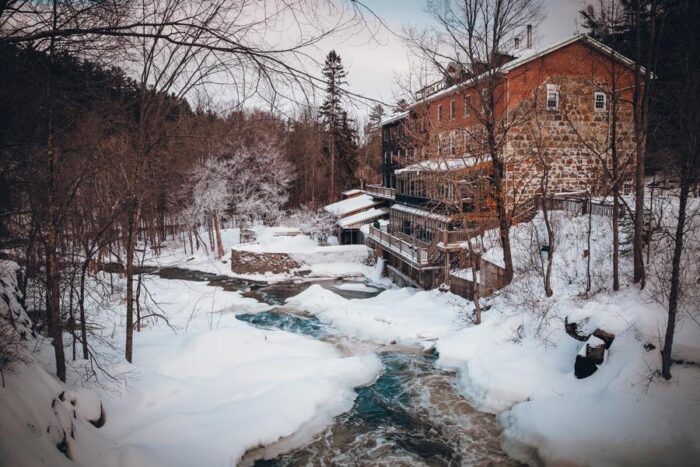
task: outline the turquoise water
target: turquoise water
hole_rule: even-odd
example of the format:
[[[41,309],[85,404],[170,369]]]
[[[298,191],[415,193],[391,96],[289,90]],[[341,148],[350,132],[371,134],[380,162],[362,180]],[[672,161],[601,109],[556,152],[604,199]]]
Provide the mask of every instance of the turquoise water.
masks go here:
[[[268,329],[277,329],[318,338],[328,337],[331,333],[331,328],[320,322],[315,316],[302,316],[280,312],[275,310],[254,314],[243,314],[237,315],[238,319],[249,323],[261,328]]]
[[[301,447],[299,442],[280,443],[251,451],[243,459],[243,465],[270,466],[321,465],[442,466],[465,465],[514,465],[500,449],[498,439],[499,432],[493,416],[477,412],[459,395],[454,374],[435,367],[437,354],[414,347],[382,346],[356,342],[309,314],[282,308],[286,299],[302,292],[314,282],[288,283],[268,285],[176,268],[168,268],[153,272],[165,278],[201,281],[229,290],[237,290],[248,296],[277,307],[264,313],[237,315],[239,319],[261,328],[283,330],[327,341],[345,349],[360,348],[362,352],[373,351],[379,355],[384,368],[383,374],[370,386],[356,389],[357,397],[351,410],[335,419],[333,424]],[[376,296],[378,292],[335,289],[343,281],[327,280],[315,282],[348,299],[361,299]]]
[[[318,436],[311,443],[266,460],[259,459],[267,455],[264,448],[246,460],[259,467],[309,465],[425,465],[432,466],[455,465],[508,465],[510,462],[498,446],[498,432],[494,417],[474,411],[458,394],[453,373],[435,368],[437,354],[410,347],[387,351],[381,347],[376,348],[385,370],[373,385],[356,389],[357,398],[351,411],[336,418],[335,423]],[[336,343],[345,339],[330,326],[322,323],[314,316],[292,314],[279,308],[252,315],[238,315],[240,319],[265,329],[281,329]]]

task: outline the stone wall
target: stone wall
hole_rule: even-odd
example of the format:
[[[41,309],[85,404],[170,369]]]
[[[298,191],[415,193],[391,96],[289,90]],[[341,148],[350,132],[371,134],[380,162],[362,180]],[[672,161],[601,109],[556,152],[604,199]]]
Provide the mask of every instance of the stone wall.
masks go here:
[[[300,268],[301,264],[294,260],[289,255],[282,253],[257,253],[245,251],[232,250],[231,259],[231,268],[233,273],[240,274],[264,274],[268,272],[275,274],[287,273],[293,270]]]
[[[537,110],[521,124],[512,128],[506,150],[508,167],[506,184],[512,201],[518,204],[532,198],[542,192],[541,183],[543,175],[547,175],[547,192],[552,193],[589,191],[596,195],[609,194],[611,182],[606,170],[612,170],[610,140],[612,121],[609,96],[606,111],[595,111],[594,106],[594,96],[601,88],[584,77],[550,77],[536,92]],[[635,140],[631,104],[621,102],[617,111],[617,149],[620,169],[624,176],[623,190],[630,190],[634,166]],[[560,101],[558,110],[546,110],[546,84],[552,84],[559,89]]]

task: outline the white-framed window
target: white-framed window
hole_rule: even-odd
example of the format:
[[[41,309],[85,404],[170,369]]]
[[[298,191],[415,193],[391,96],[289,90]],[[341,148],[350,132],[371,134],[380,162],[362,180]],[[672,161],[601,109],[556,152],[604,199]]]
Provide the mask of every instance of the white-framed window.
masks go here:
[[[450,120],[454,120],[456,117],[456,102],[453,98],[450,102]]]
[[[548,84],[547,87],[546,102],[546,106],[547,110],[559,110],[559,103],[560,99],[559,92],[559,87],[555,85]]]
[[[437,118],[438,122],[441,122],[443,118],[443,108],[441,104],[437,106]]]
[[[464,96],[463,100],[464,112],[464,116],[470,115],[469,114],[471,110],[471,105],[472,99],[471,101],[471,96]]]
[[[594,97],[594,110],[597,111],[604,111],[607,109],[606,94],[603,92],[595,92]]]
[[[456,151],[455,140],[455,132],[451,131],[449,135],[449,153],[450,155],[454,155]]]

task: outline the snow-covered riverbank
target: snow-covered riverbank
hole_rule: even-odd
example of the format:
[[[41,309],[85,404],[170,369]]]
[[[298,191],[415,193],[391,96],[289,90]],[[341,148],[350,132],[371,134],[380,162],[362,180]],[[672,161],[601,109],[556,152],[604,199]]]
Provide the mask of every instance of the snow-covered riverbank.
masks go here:
[[[101,400],[107,420],[101,429],[82,422],[79,427],[55,409],[53,401],[65,387],[34,362],[17,372],[5,374],[5,387],[2,391],[0,458],[9,466],[70,465],[55,446],[65,438],[69,457],[79,465],[132,466],[154,466],[229,465],[238,461],[247,450],[293,434],[310,436],[328,425],[334,417],[350,409],[356,396],[353,388],[372,383],[381,371],[381,364],[374,354],[346,356],[332,345],[285,331],[262,330],[235,318],[236,313],[258,312],[270,307],[235,292],[228,292],[201,282],[168,280],[148,275],[144,284],[154,308],[149,311],[167,317],[169,326],[161,319],[147,319],[145,328],[134,337],[134,364],[120,363],[123,341],[123,303],[116,298],[99,310],[103,329],[94,340],[101,363],[114,380],[99,372],[100,382],[87,384],[93,390],[77,396],[78,408],[88,401]],[[38,356],[46,368],[51,368],[49,343],[42,338],[35,342],[42,350]],[[69,387],[80,388],[83,362],[77,362],[70,374]]]
[[[271,308],[252,292],[232,291],[198,282],[144,275],[144,315],[152,314],[134,340],[134,364],[123,363],[124,308],[122,282],[117,279],[115,293],[92,301],[90,313],[101,326],[92,342],[105,371],[99,381],[82,382],[87,362],[73,363],[67,385],[60,384],[48,371],[53,367],[48,341],[38,338],[31,344],[41,349],[14,373],[5,373],[2,404],[13,409],[0,411],[0,455],[12,465],[71,465],[55,447],[65,441],[69,457],[81,465],[227,465],[263,445],[286,450],[309,442],[321,431],[326,443],[291,455],[290,460],[352,461],[337,443],[353,432],[358,449],[372,449],[372,436],[385,436],[393,427],[369,433],[354,404],[360,387],[373,384],[385,370],[384,391],[395,391],[396,378],[420,377],[421,383],[407,384],[421,403],[405,416],[416,416],[430,433],[430,417],[445,417],[445,410],[464,412],[439,423],[464,424],[457,438],[432,447],[465,460],[501,459],[502,452],[492,446],[472,458],[461,447],[482,429],[466,425],[479,422],[495,440],[493,417],[482,419],[471,408],[497,415],[502,447],[513,458],[535,465],[696,465],[700,455],[700,401],[700,340],[700,327],[690,319],[681,319],[675,346],[674,378],[669,383],[658,378],[660,340],[665,321],[664,307],[653,300],[652,287],[642,293],[630,287],[618,292],[609,291],[609,224],[595,218],[591,254],[592,293],[583,294],[587,274],[583,251],[588,220],[559,213],[552,299],[542,298],[541,251],[536,238],[543,238],[541,218],[512,230],[517,276],[511,285],[483,301],[483,324],[474,327],[471,320],[473,303],[450,293],[396,287],[381,291],[371,285],[389,285],[378,276],[380,267],[366,266],[364,246],[322,247],[305,236],[278,236],[279,229],[260,229],[257,242],[237,245],[238,232],[224,231],[227,246],[250,251],[295,254],[312,270],[326,271],[329,277],[360,276],[364,281],[302,287],[274,303],[285,303],[274,313],[312,315],[352,345],[318,341],[317,336],[258,327],[235,317],[269,313]],[[597,372],[584,380],[574,377],[574,362],[583,345],[564,331],[564,318],[582,324],[582,333],[602,328],[616,336]],[[160,256],[147,258],[146,264],[204,271],[233,278],[228,258],[214,259],[202,250],[186,256],[179,245],[167,245]],[[439,352],[431,360],[384,356],[403,346]],[[418,461],[387,440],[379,453],[390,458]],[[280,280],[310,281],[285,274],[258,274],[254,278],[280,284]],[[89,424],[100,414],[100,400],[107,420],[100,429]],[[400,369],[405,363],[423,368],[408,375]],[[337,422],[354,425],[348,433]],[[423,393],[417,385],[432,388]],[[425,367],[444,373],[431,374]]]
[[[317,286],[289,300],[287,304],[310,311],[350,335],[383,343],[416,341],[427,347],[434,345],[439,353],[438,366],[458,371],[460,392],[477,409],[500,415],[502,447],[512,456],[526,463],[556,465],[696,465],[700,459],[700,399],[700,328],[690,315],[682,317],[674,345],[677,362],[672,380],[667,382],[659,377],[661,337],[665,328],[666,311],[655,299],[652,286],[642,293],[630,286],[619,292],[610,292],[610,226],[606,219],[594,218],[591,259],[593,273],[591,297],[585,297],[586,263],[584,252],[588,218],[556,213],[558,233],[555,259],[554,298],[543,298],[541,276],[536,272],[540,258],[539,244],[532,239],[544,238],[542,218],[535,219],[536,232],[530,223],[515,227],[512,233],[516,263],[516,279],[510,286],[484,301],[483,325],[473,326],[467,323],[474,304],[448,293],[410,289],[390,290],[368,300],[347,300]],[[585,379],[576,379],[573,365],[583,344],[565,333],[564,319],[586,324],[589,333],[600,327],[616,336],[598,372]],[[629,259],[623,260],[623,273],[629,269]]]

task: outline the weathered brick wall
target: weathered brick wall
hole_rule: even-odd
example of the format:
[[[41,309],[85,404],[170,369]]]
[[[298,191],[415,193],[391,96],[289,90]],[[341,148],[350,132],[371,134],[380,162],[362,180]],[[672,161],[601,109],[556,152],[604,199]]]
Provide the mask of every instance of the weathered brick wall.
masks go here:
[[[596,195],[608,194],[612,183],[609,174],[612,169],[610,144],[612,126],[611,103],[608,95],[606,111],[595,111],[594,106],[594,94],[605,87],[594,83],[587,77],[550,77],[536,91],[537,107],[523,123],[511,129],[507,150],[508,165],[507,184],[511,198],[516,204],[540,194],[542,177],[547,176],[547,189],[548,193],[579,191],[589,191]],[[631,180],[634,168],[635,139],[631,103],[620,102],[617,109],[616,138],[620,172],[625,180]],[[559,110],[546,110],[546,84],[558,85],[560,99]]]
[[[508,169],[506,183],[509,204],[521,204],[540,192],[540,183],[543,167],[538,161],[538,155],[545,155],[550,164],[550,192],[589,190],[597,195],[609,193],[611,183],[604,166],[610,169],[610,157],[609,144],[611,119],[608,111],[599,112],[594,109],[594,95],[596,91],[607,92],[607,110],[611,109],[611,94],[614,76],[616,89],[621,91],[617,116],[617,142],[623,179],[630,180],[633,173],[634,136],[631,103],[632,70],[579,40],[516,68],[499,81],[496,92],[498,126],[509,126],[504,156]],[[475,108],[479,106],[476,89],[465,88],[431,98],[427,104],[418,104],[415,111],[427,114],[429,125],[426,157],[450,157],[450,152],[446,151],[451,134],[456,158],[464,153],[481,154],[485,149],[485,134],[475,115],[476,111],[465,104],[464,97],[470,95]],[[546,110],[546,84],[559,85],[560,109],[555,111]],[[453,99],[456,106],[454,118],[450,116],[450,103]],[[442,118],[438,119],[438,106],[442,106]],[[627,182],[625,188],[631,189],[631,183]]]

